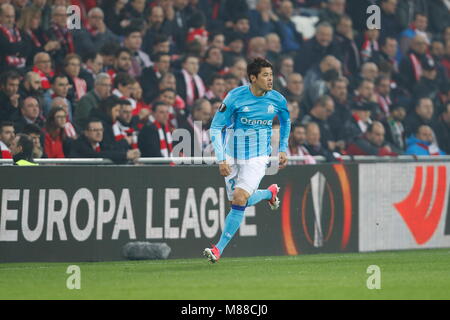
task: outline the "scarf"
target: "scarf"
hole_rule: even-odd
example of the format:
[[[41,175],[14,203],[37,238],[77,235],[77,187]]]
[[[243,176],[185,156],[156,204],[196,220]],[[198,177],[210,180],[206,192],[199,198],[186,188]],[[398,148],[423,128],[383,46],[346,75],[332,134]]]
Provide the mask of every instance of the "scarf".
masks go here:
[[[423,70],[422,65],[420,61],[414,53],[410,53],[409,56],[410,59],[412,64],[414,75],[416,81],[419,81],[422,75]],[[427,60],[428,59],[429,61],[433,61],[433,59],[429,54],[425,54]]]
[[[47,90],[51,88],[51,85],[49,80],[47,76],[40,70],[36,67],[33,67],[32,71],[36,73],[40,76],[42,89]],[[52,78],[55,74],[52,70],[48,76]]]
[[[8,147],[1,141],[0,142],[0,146],[1,158],[4,159],[11,159],[13,158],[11,153]]]
[[[80,100],[87,92],[87,85],[84,79],[77,77],[72,78],[72,79],[74,83],[74,87],[75,91],[76,101]]]
[[[113,130],[115,138],[115,141],[120,141],[124,139],[126,138],[124,137],[132,137],[132,141],[131,148],[133,149],[137,149],[138,147],[138,137],[137,133],[133,128],[123,125],[120,121],[116,121],[113,126]]]
[[[64,126],[64,130],[66,137],[73,139],[75,139],[77,138],[77,134],[75,129],[73,125],[69,122],[67,121]]]
[[[371,123],[371,122],[370,118],[367,122],[362,121],[358,116],[357,114],[353,114],[352,116],[353,118],[356,122],[361,131],[364,133],[367,131],[368,127]]]
[[[192,82],[193,81],[194,81],[198,91],[198,98],[200,98],[204,97],[206,89],[202,80],[197,74],[193,76],[190,75],[187,71],[183,70],[182,69],[182,74],[184,78],[186,85],[186,101],[187,105],[191,105],[195,102],[194,95],[194,88]]]
[[[114,89],[112,93],[113,94],[120,98],[120,99],[127,100],[131,103],[133,110],[135,110],[137,106],[137,103],[135,99],[128,97],[124,96],[118,89]]]
[[[434,144],[429,145],[429,146],[425,144],[421,143],[418,142],[417,145],[426,150],[429,154],[434,156],[436,155],[440,155],[439,148]]]
[[[19,30],[15,27],[12,32],[4,26],[0,25],[0,31],[7,37],[9,42],[12,43],[17,43],[22,41],[22,39]],[[11,67],[20,68],[25,66],[26,60],[24,57],[19,57],[16,55],[5,56],[6,64]]]
[[[389,107],[392,103],[392,102],[389,96],[385,97],[379,94],[378,93],[377,101],[378,99],[378,103],[385,115],[386,116],[388,116],[390,113]]]
[[[206,149],[210,144],[210,140],[209,135],[207,130],[203,130],[202,125],[199,128],[198,125],[193,120],[191,115],[189,115],[187,119],[188,124],[193,128],[194,134],[194,139],[198,140],[197,141],[197,143],[200,147],[202,151]]]
[[[67,46],[67,53],[75,53],[75,49],[73,40],[73,36],[69,29],[65,28],[61,28],[55,24],[52,24],[51,28],[53,32],[56,36],[58,42],[60,42],[63,46]]]
[[[365,41],[364,41],[362,46],[361,55],[365,61],[372,57],[373,50],[374,51],[379,51],[379,48],[378,41],[372,41],[367,38],[367,36],[365,36]]]
[[[26,31],[27,33],[30,37],[35,47],[40,48],[42,47],[42,44],[38,38],[31,29],[30,29]]]
[[[404,149],[405,145],[403,137],[404,135],[404,129],[403,124],[399,121],[397,121],[392,118],[391,117],[388,121],[389,126],[390,126],[392,138],[396,145],[402,149]]]

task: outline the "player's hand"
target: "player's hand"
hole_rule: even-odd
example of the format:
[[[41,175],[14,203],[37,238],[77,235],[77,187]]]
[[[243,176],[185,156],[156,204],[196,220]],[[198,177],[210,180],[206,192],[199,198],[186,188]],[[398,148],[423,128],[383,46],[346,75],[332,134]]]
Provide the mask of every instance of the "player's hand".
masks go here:
[[[284,152],[280,152],[279,155],[279,167],[280,169],[284,169],[287,165],[288,161],[287,154]]]
[[[225,177],[230,175],[231,173],[231,169],[228,163],[225,162],[227,161],[222,161],[224,162],[219,163],[219,169],[221,176]]]

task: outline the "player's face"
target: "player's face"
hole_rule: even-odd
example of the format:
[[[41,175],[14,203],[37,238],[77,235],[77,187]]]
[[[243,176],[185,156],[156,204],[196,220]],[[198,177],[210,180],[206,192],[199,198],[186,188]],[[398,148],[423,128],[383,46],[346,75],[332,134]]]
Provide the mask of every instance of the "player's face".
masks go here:
[[[254,85],[258,87],[262,90],[264,91],[268,91],[272,90],[273,84],[273,72],[271,68],[267,67],[266,68],[262,68],[260,73],[258,75],[254,83]]]

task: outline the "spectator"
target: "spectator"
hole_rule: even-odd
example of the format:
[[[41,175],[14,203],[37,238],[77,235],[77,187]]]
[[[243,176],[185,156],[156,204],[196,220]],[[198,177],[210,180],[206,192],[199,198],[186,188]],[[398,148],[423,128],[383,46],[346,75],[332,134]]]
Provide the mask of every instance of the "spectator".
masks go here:
[[[49,1],[43,0],[31,0],[31,7],[37,8],[38,9],[42,12],[40,24],[40,29],[41,27],[44,31],[49,29],[51,20],[51,7],[49,3]]]
[[[272,4],[270,0],[258,0],[255,9],[249,11],[250,25],[250,32],[252,36],[265,36],[270,33],[275,31],[276,26],[275,25],[279,19],[277,15],[276,16],[272,10]]]
[[[22,133],[24,128],[27,124],[36,124],[41,129],[44,125],[44,120],[40,116],[40,108],[39,103],[37,99],[33,97],[28,97],[20,103],[19,108],[20,112],[15,115],[12,119],[14,121],[15,127],[16,132]]]
[[[449,5],[447,1],[441,0],[430,0],[428,4],[430,20],[430,30],[434,33],[440,33],[446,28],[450,26],[450,18]]]
[[[154,122],[150,123],[143,127],[138,137],[139,150],[141,150],[143,157],[163,157],[167,158],[172,156],[173,145],[172,142],[172,136],[170,131],[169,116],[169,106],[168,106],[162,102],[157,102],[153,104],[153,112]]]
[[[383,76],[379,76],[375,81],[375,94],[377,98],[377,107],[375,108],[373,118],[381,121],[390,115],[390,107],[393,103],[390,95],[391,93],[391,88],[390,86],[391,82],[389,77]]]
[[[320,156],[324,157],[327,162],[335,162],[336,160],[332,152],[325,148],[321,143],[321,133],[318,124],[314,122],[311,122],[306,125],[306,140],[305,147],[308,152],[311,156]]]
[[[361,155],[384,156],[397,156],[398,154],[392,151],[390,147],[385,143],[385,130],[383,125],[379,121],[374,121],[368,128],[366,132],[363,136],[357,137],[354,141],[350,143],[345,152],[349,155]]]
[[[91,110],[90,118],[94,118],[98,119],[102,122],[104,131],[103,136],[103,144],[109,148],[115,150],[126,150],[128,149],[126,145],[122,143],[117,143],[113,129],[113,125],[116,123],[119,113],[120,108],[122,103],[122,100],[115,96],[111,96],[100,102],[99,107]]]
[[[130,21],[125,18],[125,5],[127,4],[127,0],[111,0],[109,1],[103,1],[103,7],[105,15],[105,21],[104,19],[106,25],[114,34],[119,35],[123,35],[123,29],[129,25]]]
[[[46,52],[51,53],[56,50],[60,49],[60,45],[58,41],[54,40],[49,42],[41,25],[42,10],[35,6],[31,6],[23,9],[21,16],[17,24],[17,26],[22,32],[24,39],[28,46],[28,52],[26,64],[28,68],[33,61],[33,57],[39,52]]]
[[[71,101],[75,103],[79,101],[87,92],[87,85],[85,81],[79,77],[80,72],[81,68],[81,59],[78,55],[74,54],[68,54],[64,59],[64,73],[66,74],[68,79],[71,86],[69,90],[68,96]]]
[[[447,154],[450,154],[450,102],[447,102],[446,106],[445,106],[444,110],[439,117],[436,126],[436,135],[439,147]]]
[[[259,57],[260,58],[266,58],[267,49],[267,45],[266,40],[264,37],[254,37],[250,39],[248,44],[247,59],[252,60]]]
[[[348,76],[356,75],[360,68],[362,63],[358,47],[354,39],[354,32],[352,26],[352,21],[350,17],[346,15],[342,15],[339,20],[336,27],[336,33],[335,37],[341,53],[340,54],[342,58],[343,68],[343,75]]]
[[[234,75],[238,80],[239,78],[239,86],[244,85],[248,85],[249,83],[248,79],[247,78],[247,63],[245,59],[243,58],[236,58],[232,64],[229,70],[230,73]]]
[[[79,77],[85,81],[87,86],[87,91],[91,91],[94,87],[95,80],[98,74],[102,72],[103,66],[103,58],[101,54],[95,51],[91,52],[87,52],[83,57],[83,63],[80,72]]]
[[[433,118],[434,114],[434,107],[433,103],[431,99],[424,97],[426,98],[420,98],[416,103],[413,112],[409,113],[406,118],[404,123],[405,127],[406,136],[408,137],[413,134],[417,132],[417,128],[423,125],[427,125],[433,128],[434,126],[434,122]]]
[[[170,71],[171,59],[169,54],[161,52],[156,54],[151,57],[154,62],[153,66],[144,69],[140,80],[144,94],[143,94],[145,103],[148,103],[152,102],[158,94],[158,83],[163,76],[165,74]]]
[[[28,136],[32,139],[33,144],[33,148],[32,155],[34,159],[45,158],[47,158],[47,156],[44,152],[41,142],[42,136],[42,131],[40,127],[35,124],[29,124],[25,125],[25,126],[22,133]]]
[[[303,108],[302,104],[304,96],[304,81],[302,75],[294,72],[294,73],[289,74],[287,78],[287,83],[286,88],[283,92],[287,100],[294,100],[298,102],[301,108],[302,106]]]
[[[300,115],[300,108],[299,103],[297,100],[291,99],[292,100],[287,100],[287,105],[290,116],[290,120],[292,124],[293,123],[297,121],[301,118]]]
[[[398,63],[396,57],[398,49],[398,43],[396,39],[392,37],[387,37],[380,40],[380,50],[373,53],[372,57],[370,61],[374,62],[379,68],[384,63],[388,63],[392,68],[394,74],[398,74],[399,68]]]
[[[86,126],[82,136],[72,143],[70,157],[73,158],[104,158],[112,160],[115,163],[125,163],[129,161],[137,161],[140,156],[139,150],[118,150],[103,142],[103,134],[104,130],[102,121],[95,119],[90,119],[86,122]]]
[[[367,130],[369,126],[372,122],[371,115],[373,105],[369,103],[360,101],[352,104],[351,108],[352,115],[350,119],[344,124],[343,133],[343,137],[347,144],[353,141],[358,137],[364,134]]]
[[[414,20],[417,12],[425,14],[425,16],[428,16],[428,0],[409,0],[407,1],[399,1],[397,5],[396,12],[397,19],[399,23],[402,30],[407,29]]]
[[[274,62],[278,60],[278,58],[281,54],[282,50],[280,37],[275,33],[270,33],[265,36],[266,42],[266,53],[265,55],[267,60]]]
[[[27,54],[26,53],[26,43],[23,39],[23,35],[15,24],[15,10],[13,6],[7,3],[0,5],[0,46],[1,50],[0,57],[0,71],[4,71],[17,68],[21,69],[25,67]]]
[[[295,161],[294,164],[316,164],[316,160],[311,156],[309,152],[304,145],[305,145],[306,141],[306,127],[298,122],[294,122],[291,128],[291,133],[289,139],[287,154],[289,156],[301,156],[305,157],[303,161]]]
[[[122,100],[119,111],[118,115],[117,120],[113,125],[113,130],[115,138],[115,141],[124,144],[126,147],[126,149],[138,149],[138,140],[137,142],[138,134],[133,120],[132,107],[128,100]]]
[[[219,48],[211,47],[206,51],[204,62],[200,66],[198,74],[205,82],[209,83],[214,75],[221,72],[223,64],[223,56],[221,51]]]
[[[128,28],[125,33],[125,37],[123,41],[123,46],[131,51],[131,68],[129,71],[130,75],[136,77],[140,77],[143,69],[151,66],[152,64],[148,54],[141,50],[142,44],[142,34],[140,30],[136,28]]]
[[[4,121],[0,123],[0,155],[1,159],[12,159],[12,157],[11,150],[8,148],[12,145],[11,144],[14,139],[15,135],[14,123],[10,121]]]
[[[226,67],[230,67],[236,59],[245,57],[244,56],[244,39],[241,34],[234,32],[232,32],[227,35],[226,40],[227,47],[224,50],[224,64]]]
[[[283,0],[280,4],[278,13],[279,19],[276,23],[276,33],[281,37],[282,51],[285,54],[293,54],[297,52],[302,47],[303,39],[302,34],[298,32],[295,25],[291,19],[293,15],[293,5],[291,1],[287,0]],[[303,73],[304,70],[298,69],[297,72]]]
[[[206,93],[205,96],[208,100],[216,99],[220,99],[222,100],[225,98],[226,94],[225,80],[223,75],[218,74],[214,74],[210,80],[210,84]]]
[[[23,81],[20,85],[19,87],[19,91],[20,99],[23,99],[29,96],[33,96],[37,98],[42,106],[43,102],[43,96],[40,77],[37,73],[31,71],[27,73],[26,74]]]
[[[313,67],[309,69],[305,76],[305,105],[307,109],[311,108],[314,103],[318,98],[326,93],[328,89],[327,86],[327,82],[337,79],[341,73],[342,66],[340,61],[333,56],[329,55],[323,58],[318,65]]]
[[[214,47],[219,48],[222,52],[225,48],[225,34],[219,31],[215,31],[210,33],[208,39],[208,43],[209,47]]]
[[[427,33],[428,21],[428,17],[424,13],[420,12],[416,12],[414,15],[414,19],[411,25],[405,30],[401,33],[400,48],[402,55],[406,55],[410,49],[411,42],[415,37],[417,35],[422,35],[429,45],[431,43],[430,38]]]
[[[101,100],[106,99],[111,93],[112,83],[111,79],[108,74],[104,73],[100,73],[97,77],[95,81],[94,89],[90,91],[84,96],[80,100],[75,111],[74,116],[74,120],[75,124],[81,128],[84,128],[89,117],[91,110],[97,108]]]
[[[363,34],[362,38],[359,39],[360,45],[360,54],[362,58],[363,62],[370,61],[375,54],[375,53],[379,51],[380,50],[379,43],[380,31],[377,29],[366,29]]]
[[[320,129],[321,143],[323,147],[329,150],[334,150],[336,147],[336,140],[332,133],[330,126],[327,120],[334,112],[334,103],[330,96],[324,95],[317,100],[307,115],[304,116],[301,123],[305,125],[311,122],[317,123]]]
[[[287,84],[287,79],[290,74],[294,72],[294,61],[292,57],[290,56],[282,56],[278,61],[276,70],[275,71],[274,85],[275,89],[279,91],[283,91],[286,88]]]
[[[125,73],[118,73],[114,80],[114,88],[115,88],[112,93],[112,94],[121,99],[123,99],[128,100],[131,104],[134,111],[137,107],[137,101],[134,99],[132,97],[134,86],[135,83],[137,82],[135,78],[131,77],[129,74]]]
[[[176,92],[177,85],[176,82],[176,78],[174,74],[169,72],[168,71],[161,79],[159,83],[159,92],[161,93],[164,89],[168,88],[172,89]],[[175,103],[174,107],[181,110],[186,108],[186,104],[184,100],[177,94],[176,96]]]
[[[171,132],[174,129],[178,128],[178,119],[185,117],[185,110],[180,108],[176,104],[176,91],[171,88],[166,88],[161,90],[159,95],[156,100],[156,102],[162,102],[168,106],[169,106],[169,118]],[[155,120],[153,116],[149,116],[151,117],[147,117],[147,120],[150,119],[150,122],[154,122]]]
[[[20,75],[15,71],[10,71],[3,73],[0,77],[0,122],[3,121],[11,120],[12,118],[17,112],[20,101],[19,88],[20,79]]]
[[[148,23],[148,28],[143,39],[143,46],[142,44],[143,51],[149,54],[152,50],[153,39],[154,39],[156,35],[161,34],[165,35],[170,36],[173,28],[172,23],[168,21],[165,17],[164,11],[162,7],[158,5],[156,5],[151,8],[147,19]]]
[[[295,59],[295,71],[305,75],[309,68],[315,65],[319,64],[319,62],[323,60],[324,57],[331,55],[339,58],[339,49],[336,43],[333,42],[333,29],[331,25],[325,22],[320,24],[316,28],[316,33],[314,37],[303,44],[301,48],[298,52]]]
[[[331,82],[330,87],[330,96],[333,100],[335,107],[335,111],[328,120],[329,125],[334,137],[336,138],[336,145],[338,149],[343,150],[345,149],[345,139],[344,124],[351,119],[352,115],[348,97],[348,81],[346,77],[341,77]]]
[[[386,136],[386,141],[390,143],[394,152],[401,153],[406,150],[406,136],[404,127],[403,122],[406,116],[406,111],[405,107],[399,104],[394,104],[390,106],[390,115],[382,122],[385,128]]]
[[[195,101],[200,98],[204,97],[206,90],[205,86],[203,81],[198,74],[199,68],[199,60],[196,56],[186,55],[182,60],[182,70],[177,74],[176,79],[177,84],[176,85],[177,91],[178,93],[186,103],[187,106],[192,106]]]
[[[107,43],[101,47],[100,46],[99,53],[102,57],[103,62],[103,66],[102,71],[105,72],[109,70],[114,68],[115,56],[117,51],[118,52],[121,48],[119,44],[120,43],[109,42],[111,43]]]
[[[47,32],[47,36],[49,40],[54,41],[58,41],[60,45],[60,49],[53,51],[52,56],[56,66],[63,65],[65,59],[68,54],[75,54],[75,48],[73,36],[72,31],[67,28],[67,9],[65,5],[58,5],[53,7],[52,12],[52,20],[50,28]]]
[[[50,111],[53,98],[59,97],[64,100],[68,107],[68,112],[67,116],[71,122],[73,118],[73,111],[72,104],[67,97],[69,92],[70,86],[68,78],[64,75],[57,75],[51,79],[51,89],[45,92],[44,97],[44,104],[42,109],[44,116],[47,116]]]
[[[445,155],[445,153],[439,149],[439,148],[434,142],[433,144],[434,139],[434,135],[433,131],[431,127],[426,125],[422,125],[417,127],[414,133],[414,135],[410,136],[407,140],[407,147],[406,154],[411,155],[422,156],[426,155],[428,156]]]
[[[68,138],[65,133],[65,126],[67,119],[67,115],[65,110],[61,107],[54,107],[48,115],[47,120],[45,127],[44,149],[46,154],[48,158],[65,158],[69,154],[70,146],[70,142]]]
[[[446,73],[447,78],[450,79],[450,40],[447,40],[445,46],[445,53],[442,61],[442,65],[445,67]]]
[[[239,80],[235,75],[231,73],[228,73],[224,75],[226,91],[227,93],[229,92],[233,89],[238,87],[239,85]]]
[[[36,73],[40,76],[41,82],[41,86],[43,90],[47,90],[50,89],[51,85],[50,83],[50,79],[54,77],[55,74],[52,68],[52,61],[49,54],[44,52],[40,52],[35,55],[33,60],[34,67],[33,65],[32,71]]]
[[[425,37],[421,35],[416,35],[413,39],[411,43],[411,48],[400,64],[399,68],[401,76],[403,86],[412,92],[414,87],[420,79],[422,75],[423,66],[427,60],[432,60],[432,57],[427,53],[428,47],[427,41]]]
[[[424,64],[422,68],[422,73],[421,77],[419,81],[415,86],[413,92],[414,99],[416,102],[419,98],[426,97],[432,100],[434,106],[438,107],[440,103],[440,88],[439,81],[437,77],[438,73],[437,66],[433,60],[427,60]]]
[[[16,135],[11,144],[11,151],[13,156],[14,164],[20,166],[35,166],[37,165],[34,161],[32,153],[33,153],[33,143],[32,139],[28,136],[23,134]]]
[[[145,103],[143,99],[143,90],[139,82],[135,81],[132,86],[131,97],[135,102],[136,100],[136,106],[132,111],[132,115],[134,116],[138,116],[142,114],[142,112],[147,113],[150,109],[150,108],[149,104]],[[130,104],[132,103],[129,100]]]
[[[96,7],[89,11],[86,25],[85,29],[83,26],[81,29],[72,31],[73,33],[73,39],[76,51],[77,54],[82,55],[87,52],[95,52],[97,48],[101,47],[107,43],[114,42],[119,42],[119,39],[107,26],[104,19],[104,13],[102,9]]]
[[[107,72],[110,76],[112,80],[114,80],[116,76],[117,73],[128,73],[132,66],[132,54],[130,50],[126,48],[120,48],[116,51],[114,60],[113,67],[107,70]]]
[[[381,0],[380,4],[381,10],[381,16],[380,18],[381,22],[380,37],[383,38],[388,36],[395,37],[402,31],[401,25],[398,20],[395,14],[397,6],[398,0]]]
[[[320,11],[319,16],[319,23],[324,22],[326,22],[332,25],[334,29],[335,29],[343,15],[345,14],[346,0],[329,0],[327,3],[325,8]]]
[[[194,104],[192,108],[192,113],[186,118],[178,118],[179,128],[185,129],[189,132],[190,142],[181,141],[178,143],[189,143],[189,150],[184,152],[184,156],[192,157],[193,156],[200,156],[206,152],[212,153],[210,144],[211,144],[208,130],[208,126],[211,120],[212,108],[211,103],[205,99],[199,99]]]

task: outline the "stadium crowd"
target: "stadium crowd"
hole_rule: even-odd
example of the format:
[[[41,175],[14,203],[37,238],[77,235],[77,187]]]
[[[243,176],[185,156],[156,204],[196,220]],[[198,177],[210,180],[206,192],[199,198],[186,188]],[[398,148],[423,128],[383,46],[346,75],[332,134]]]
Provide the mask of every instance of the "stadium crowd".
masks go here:
[[[429,155],[450,154],[450,0],[126,0],[0,0],[0,145],[2,158],[13,158],[17,138],[33,140],[33,158],[110,158],[116,163],[134,162],[141,157],[169,157],[174,149],[173,131],[181,127],[191,133],[191,150],[211,150],[207,128],[227,92],[238,86],[248,84],[246,72],[247,63],[256,57],[264,57],[274,64],[274,88],[285,95],[291,115],[292,127],[289,144],[289,155],[307,155],[305,163],[315,163],[311,156],[320,155],[333,162],[338,154],[361,155]],[[366,9],[375,3],[381,10],[381,29],[368,29]],[[81,27],[73,29],[67,26],[72,14],[66,9],[71,5],[77,5],[81,13]],[[313,31],[308,38],[299,23]]]

